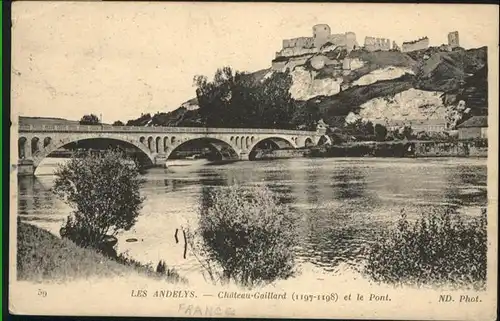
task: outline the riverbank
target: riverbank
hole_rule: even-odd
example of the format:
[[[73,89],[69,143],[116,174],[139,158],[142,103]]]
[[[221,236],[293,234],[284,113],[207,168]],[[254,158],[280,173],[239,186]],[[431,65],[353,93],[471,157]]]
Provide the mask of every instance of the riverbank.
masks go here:
[[[414,140],[400,141],[378,142],[369,141],[365,142],[353,142],[330,146],[314,147],[305,155],[311,157],[362,157],[366,156],[375,157],[467,157],[487,157],[488,151],[488,147],[487,140],[480,140],[456,141],[418,141]]]
[[[174,271],[170,270],[166,273],[157,273],[152,266],[144,265],[121,256],[116,259],[109,258],[92,249],[79,247],[69,240],[59,238],[49,232],[30,224],[18,222],[17,267],[17,274],[18,280],[33,281],[37,282],[54,280],[59,282],[92,277],[103,278],[130,276],[144,276],[173,283],[187,282]]]

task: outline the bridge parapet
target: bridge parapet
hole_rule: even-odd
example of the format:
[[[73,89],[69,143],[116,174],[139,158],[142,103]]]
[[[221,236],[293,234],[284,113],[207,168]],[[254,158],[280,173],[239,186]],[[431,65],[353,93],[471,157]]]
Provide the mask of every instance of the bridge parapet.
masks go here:
[[[87,133],[91,132],[120,133],[183,133],[206,134],[220,133],[223,134],[227,133],[236,134],[273,134],[292,135],[307,136],[316,135],[316,131],[287,130],[281,129],[240,128],[221,128],[199,127],[163,127],[157,126],[153,127],[135,126],[122,126],[100,125],[48,125],[44,124],[36,125],[32,125],[20,124],[18,128],[18,132],[83,132]]]

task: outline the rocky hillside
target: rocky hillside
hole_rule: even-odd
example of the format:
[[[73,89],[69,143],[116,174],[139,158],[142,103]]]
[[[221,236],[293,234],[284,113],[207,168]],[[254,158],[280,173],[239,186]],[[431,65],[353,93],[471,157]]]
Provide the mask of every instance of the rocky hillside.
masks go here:
[[[359,114],[362,118],[373,121],[380,122],[384,120],[434,120],[447,118],[452,106],[457,106],[460,100],[464,100],[466,105],[481,103],[483,108],[487,100],[486,47],[477,49],[465,50],[460,48],[450,52],[432,48],[427,50],[409,53],[391,52],[376,52],[372,53],[360,52],[353,52],[363,65],[342,78],[341,90],[337,93],[329,94],[320,93],[319,97],[309,98],[309,105],[312,101],[317,104],[326,122],[330,124],[339,125],[339,120],[351,113]],[[330,84],[337,83],[338,79],[330,79]]]
[[[316,106],[324,120],[331,125],[340,125],[348,114],[353,113],[371,121],[413,119],[442,119],[462,100],[478,114],[487,113],[487,52],[486,47],[468,50],[457,48],[451,51],[443,47],[432,47],[424,50],[407,53],[392,51],[367,52],[361,49],[348,53],[339,48],[311,57],[291,57],[279,62],[288,67],[294,82],[289,90],[293,98],[298,102],[298,106]],[[128,123],[142,125],[177,126],[203,126],[197,111],[197,103],[194,98],[170,113],[161,113],[141,119],[134,120]],[[270,69],[265,69],[247,75],[257,82],[270,76],[274,71]]]

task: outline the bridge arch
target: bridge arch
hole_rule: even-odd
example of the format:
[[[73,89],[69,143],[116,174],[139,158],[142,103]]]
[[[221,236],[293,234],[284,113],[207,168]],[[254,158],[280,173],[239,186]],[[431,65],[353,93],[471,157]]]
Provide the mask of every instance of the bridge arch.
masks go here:
[[[43,141],[43,146],[44,148],[50,144],[52,140],[52,138],[50,137],[45,137]]]
[[[18,140],[18,157],[19,159],[23,159],[26,157],[26,153],[27,141],[28,141],[26,137],[20,137]]]
[[[39,138],[35,136],[36,137],[32,137],[31,142],[31,154],[34,155],[39,152],[40,148],[39,143],[40,139]]]
[[[157,136],[159,137],[156,137],[155,142],[155,152],[158,153],[162,152],[161,145],[161,137]]]
[[[153,150],[153,137],[151,136],[149,136],[147,141],[147,145],[150,152],[154,151]]]
[[[168,148],[169,141],[169,137],[167,136],[166,135],[163,139],[163,152],[166,152]]]
[[[294,139],[284,136],[270,136],[272,137],[267,137],[259,139],[259,138],[255,139],[255,142],[253,143],[247,148],[248,152],[249,158],[252,159],[259,145],[265,149],[269,146],[275,147],[271,149],[295,148],[298,148]]]
[[[69,144],[79,141],[102,140],[102,139],[120,142],[134,147],[139,150],[143,154],[144,158],[145,165],[150,165],[154,164],[154,157],[151,152],[146,145],[137,141],[113,135],[101,135],[97,136],[89,135],[82,135],[78,136],[71,136],[68,138],[63,138],[59,140],[53,139],[50,140],[50,144],[39,150],[37,154],[33,154],[33,165],[35,169],[39,166],[41,162],[53,152]]]
[[[189,144],[193,144],[197,143],[201,145],[209,146],[213,149],[225,160],[235,160],[239,159],[239,155],[240,151],[239,147],[233,143],[229,142],[222,138],[206,137],[192,137],[194,138],[189,138],[182,141],[173,146],[166,151],[166,159],[170,158],[173,153],[177,151],[181,148],[186,146]]]

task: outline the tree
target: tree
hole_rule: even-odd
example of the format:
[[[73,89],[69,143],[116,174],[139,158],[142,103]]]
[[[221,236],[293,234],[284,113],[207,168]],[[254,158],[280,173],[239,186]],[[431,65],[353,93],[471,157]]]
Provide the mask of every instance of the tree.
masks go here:
[[[292,98],[289,90],[293,82],[291,75],[287,72],[276,72],[262,82],[262,83],[258,88],[260,92],[259,98],[256,102],[256,108],[261,107],[259,115],[263,121],[265,121],[262,127],[272,128],[292,129],[291,123],[296,110],[296,106],[295,102]]]
[[[370,121],[365,121],[360,118],[359,118],[354,121],[345,125],[345,129],[347,133],[356,137],[364,140],[368,140],[373,139],[374,132],[375,130],[372,122]]]
[[[293,80],[289,74],[276,72],[262,81],[256,80],[253,75],[240,72],[235,72],[229,67],[223,67],[216,71],[213,81],[208,81],[206,76],[196,76],[194,80],[200,114],[206,127],[256,127],[279,128],[291,128],[292,119],[295,112],[295,102],[292,98],[289,90]]]
[[[96,115],[92,114],[88,115],[84,115],[81,119],[79,123],[82,125],[96,125],[100,124],[100,120],[99,119]]]
[[[407,126],[405,125],[402,130],[401,135],[402,133],[403,138],[410,139],[413,137],[413,128],[412,130],[411,126]]]
[[[140,188],[142,181],[139,175],[139,170],[136,164],[124,161],[124,154],[115,150],[108,150],[103,154],[83,154],[73,156],[69,162],[59,166],[55,173],[56,177],[54,188],[54,192],[74,209],[63,226],[64,235],[80,246],[87,246],[99,249],[107,237],[114,236],[123,230],[129,230],[136,222],[144,198],[140,194]]]
[[[374,128],[376,139],[378,141],[384,141],[386,137],[388,132],[386,127],[380,124],[376,124]]]
[[[138,118],[133,120],[128,120],[126,124],[126,126],[144,126],[148,124],[152,119],[152,117],[150,113],[146,113],[148,114],[140,114],[142,115]]]
[[[111,125],[116,126],[124,126],[124,123],[119,120],[116,121]]]
[[[292,123],[298,128],[303,128],[303,129],[315,131],[317,122],[321,119],[321,115],[318,104],[314,103],[314,101],[307,101],[305,105],[301,107],[296,109],[296,111],[293,116]]]

